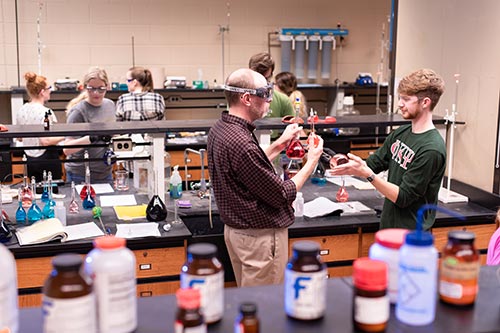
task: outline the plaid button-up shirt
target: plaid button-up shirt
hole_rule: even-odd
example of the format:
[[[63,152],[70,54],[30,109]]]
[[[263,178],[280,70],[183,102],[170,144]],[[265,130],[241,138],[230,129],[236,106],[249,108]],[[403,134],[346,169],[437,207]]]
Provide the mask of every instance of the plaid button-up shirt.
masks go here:
[[[129,93],[119,96],[116,105],[116,121],[134,121],[157,120],[161,120],[164,118],[165,106],[165,102],[163,96],[157,93],[151,92],[145,92],[141,93]]]
[[[220,119],[211,129],[208,136],[208,159],[210,175],[216,201],[222,221],[231,227],[241,229],[254,228],[258,229],[267,228],[286,228],[294,222],[294,213],[291,205],[296,196],[296,187],[293,181],[289,180],[283,181],[276,173],[271,163],[259,145],[257,140],[253,133],[255,126],[244,119],[231,115],[225,110]]]

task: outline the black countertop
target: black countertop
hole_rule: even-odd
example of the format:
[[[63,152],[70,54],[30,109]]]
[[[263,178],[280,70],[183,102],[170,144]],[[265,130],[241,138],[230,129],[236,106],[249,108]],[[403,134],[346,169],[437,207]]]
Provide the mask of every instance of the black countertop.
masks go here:
[[[373,232],[378,230],[380,220],[374,211],[382,209],[383,200],[375,190],[357,190],[351,187],[346,187],[351,201],[360,201],[374,210],[373,214],[350,216],[327,216],[312,218],[298,217],[289,228],[289,237],[303,237],[329,235],[358,233],[360,227],[365,232]],[[222,224],[219,218],[215,201],[212,197],[211,208],[216,228],[209,230],[208,222],[209,199],[201,199],[191,192],[184,191],[182,200],[190,200],[193,207],[178,209],[180,220],[184,219],[189,228],[183,223],[173,225],[171,231],[165,232],[162,227],[166,222],[160,222],[161,237],[157,238],[153,237],[129,239],[127,243],[128,247],[135,250],[139,249],[183,246],[183,241],[197,235],[197,230],[208,230],[211,236],[222,236]],[[440,202],[440,206],[464,215],[467,220],[461,221],[438,212],[434,227],[481,224],[490,222],[494,223],[496,211],[475,202],[444,204]],[[71,251],[79,253],[87,253],[92,247],[92,240],[81,240],[62,243],[55,241],[48,243],[25,246],[18,246],[15,236],[7,245],[17,258],[25,258],[54,255],[63,252]],[[322,196],[334,201],[338,186],[329,182],[322,186],[315,185],[308,181],[302,191],[306,202]],[[80,205],[80,213],[76,215],[67,213],[68,225],[93,221],[99,226],[97,220],[93,219],[91,211],[82,210],[80,198],[76,198]],[[113,234],[116,230],[117,219],[113,207],[103,207],[102,220],[106,227],[110,229]],[[14,199],[12,204],[4,204],[4,208],[14,220],[18,202]],[[167,196],[166,203],[170,211],[166,221],[173,221],[173,201]],[[148,203],[150,199],[145,195],[136,195],[137,204]],[[61,187],[61,192],[67,194],[64,200],[67,208],[69,201],[69,187]],[[136,192],[132,190],[124,192],[116,192],[107,195],[129,194]],[[148,222],[143,218],[132,222],[118,221],[122,223]],[[500,201],[496,196],[490,195],[498,205]],[[38,203],[42,209],[42,204]]]
[[[284,311],[284,294],[283,285],[224,289],[225,309],[223,319],[218,323],[209,326],[208,332],[233,332],[233,324],[238,312],[239,304],[247,301],[256,302],[262,332],[299,333],[354,332],[351,319],[352,311],[352,288],[350,278],[334,278],[327,281],[327,304],[325,316],[320,320],[308,322],[294,320],[287,317]],[[433,323],[423,326],[409,326],[397,321],[395,314],[395,308],[391,306],[391,313],[386,332],[430,332],[435,333],[464,332],[500,332],[500,313],[499,309],[500,289],[500,282],[499,278],[500,266],[483,266],[480,272],[478,296],[474,307],[462,308],[449,306],[438,302],[436,309],[436,318]],[[168,332],[173,331],[176,308],[175,295],[168,295],[145,298],[139,298],[138,303],[138,327],[136,333]],[[20,333],[29,333],[40,332],[42,325],[42,317],[41,308],[20,309]]]

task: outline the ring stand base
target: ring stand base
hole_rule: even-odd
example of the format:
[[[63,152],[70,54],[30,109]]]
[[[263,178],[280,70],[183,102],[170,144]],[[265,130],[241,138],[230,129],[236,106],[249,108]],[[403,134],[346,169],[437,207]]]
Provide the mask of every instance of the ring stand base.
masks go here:
[[[451,203],[468,202],[468,197],[448,189],[441,187],[439,191],[438,196],[439,201],[443,202],[444,203]]]

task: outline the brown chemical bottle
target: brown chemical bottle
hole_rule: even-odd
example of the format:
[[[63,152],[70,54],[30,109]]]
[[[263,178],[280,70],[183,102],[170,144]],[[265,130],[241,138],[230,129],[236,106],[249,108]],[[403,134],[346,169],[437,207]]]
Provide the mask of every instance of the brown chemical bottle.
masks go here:
[[[255,303],[242,303],[240,306],[240,313],[237,317],[235,321],[234,329],[234,333],[259,333],[260,327],[260,323],[258,318],[256,315],[257,311],[257,307]]]
[[[90,333],[97,332],[96,319],[96,304],[92,286],[89,280],[81,274],[81,268],[83,260],[78,254],[63,254],[55,257],[52,262],[54,269],[46,281],[43,287],[43,300],[42,304],[43,318],[43,332],[48,333],[65,333],[69,332],[76,333]]]
[[[211,324],[221,320],[224,312],[224,273],[222,265],[217,258],[217,247],[209,243],[196,243],[187,247],[187,260],[181,270],[181,288],[194,288],[200,290],[201,298],[201,310],[207,324]]]
[[[448,242],[442,252],[440,268],[439,289],[440,300],[449,304],[461,306],[468,306],[474,304],[478,289],[478,280],[480,265],[480,256],[474,245],[474,241],[475,237],[474,233],[463,231],[450,231],[448,234]]]
[[[207,327],[203,316],[200,311],[201,297],[200,290],[191,288],[184,289],[180,288],[176,293],[178,308],[175,324],[175,333],[207,333]]]

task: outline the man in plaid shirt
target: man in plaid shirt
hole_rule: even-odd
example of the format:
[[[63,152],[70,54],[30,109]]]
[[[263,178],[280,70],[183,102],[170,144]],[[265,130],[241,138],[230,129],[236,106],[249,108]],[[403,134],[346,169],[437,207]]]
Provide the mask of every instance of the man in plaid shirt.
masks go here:
[[[254,134],[254,121],[264,117],[268,113],[273,91],[272,87],[261,74],[249,69],[239,69],[228,76],[224,88],[229,110],[223,112],[220,120],[211,128],[208,138],[208,159],[210,175],[216,201],[222,221],[225,225],[224,236],[238,286],[247,286],[282,283],[284,279],[284,272],[288,257],[288,226],[294,222],[294,213],[292,207],[297,191],[301,189],[314,169],[323,151],[323,141],[320,137],[318,147],[310,147],[307,157],[307,161],[302,168],[292,179],[284,181],[276,173],[271,162],[298,134],[303,129],[296,124],[289,125],[281,136],[263,151]]]

